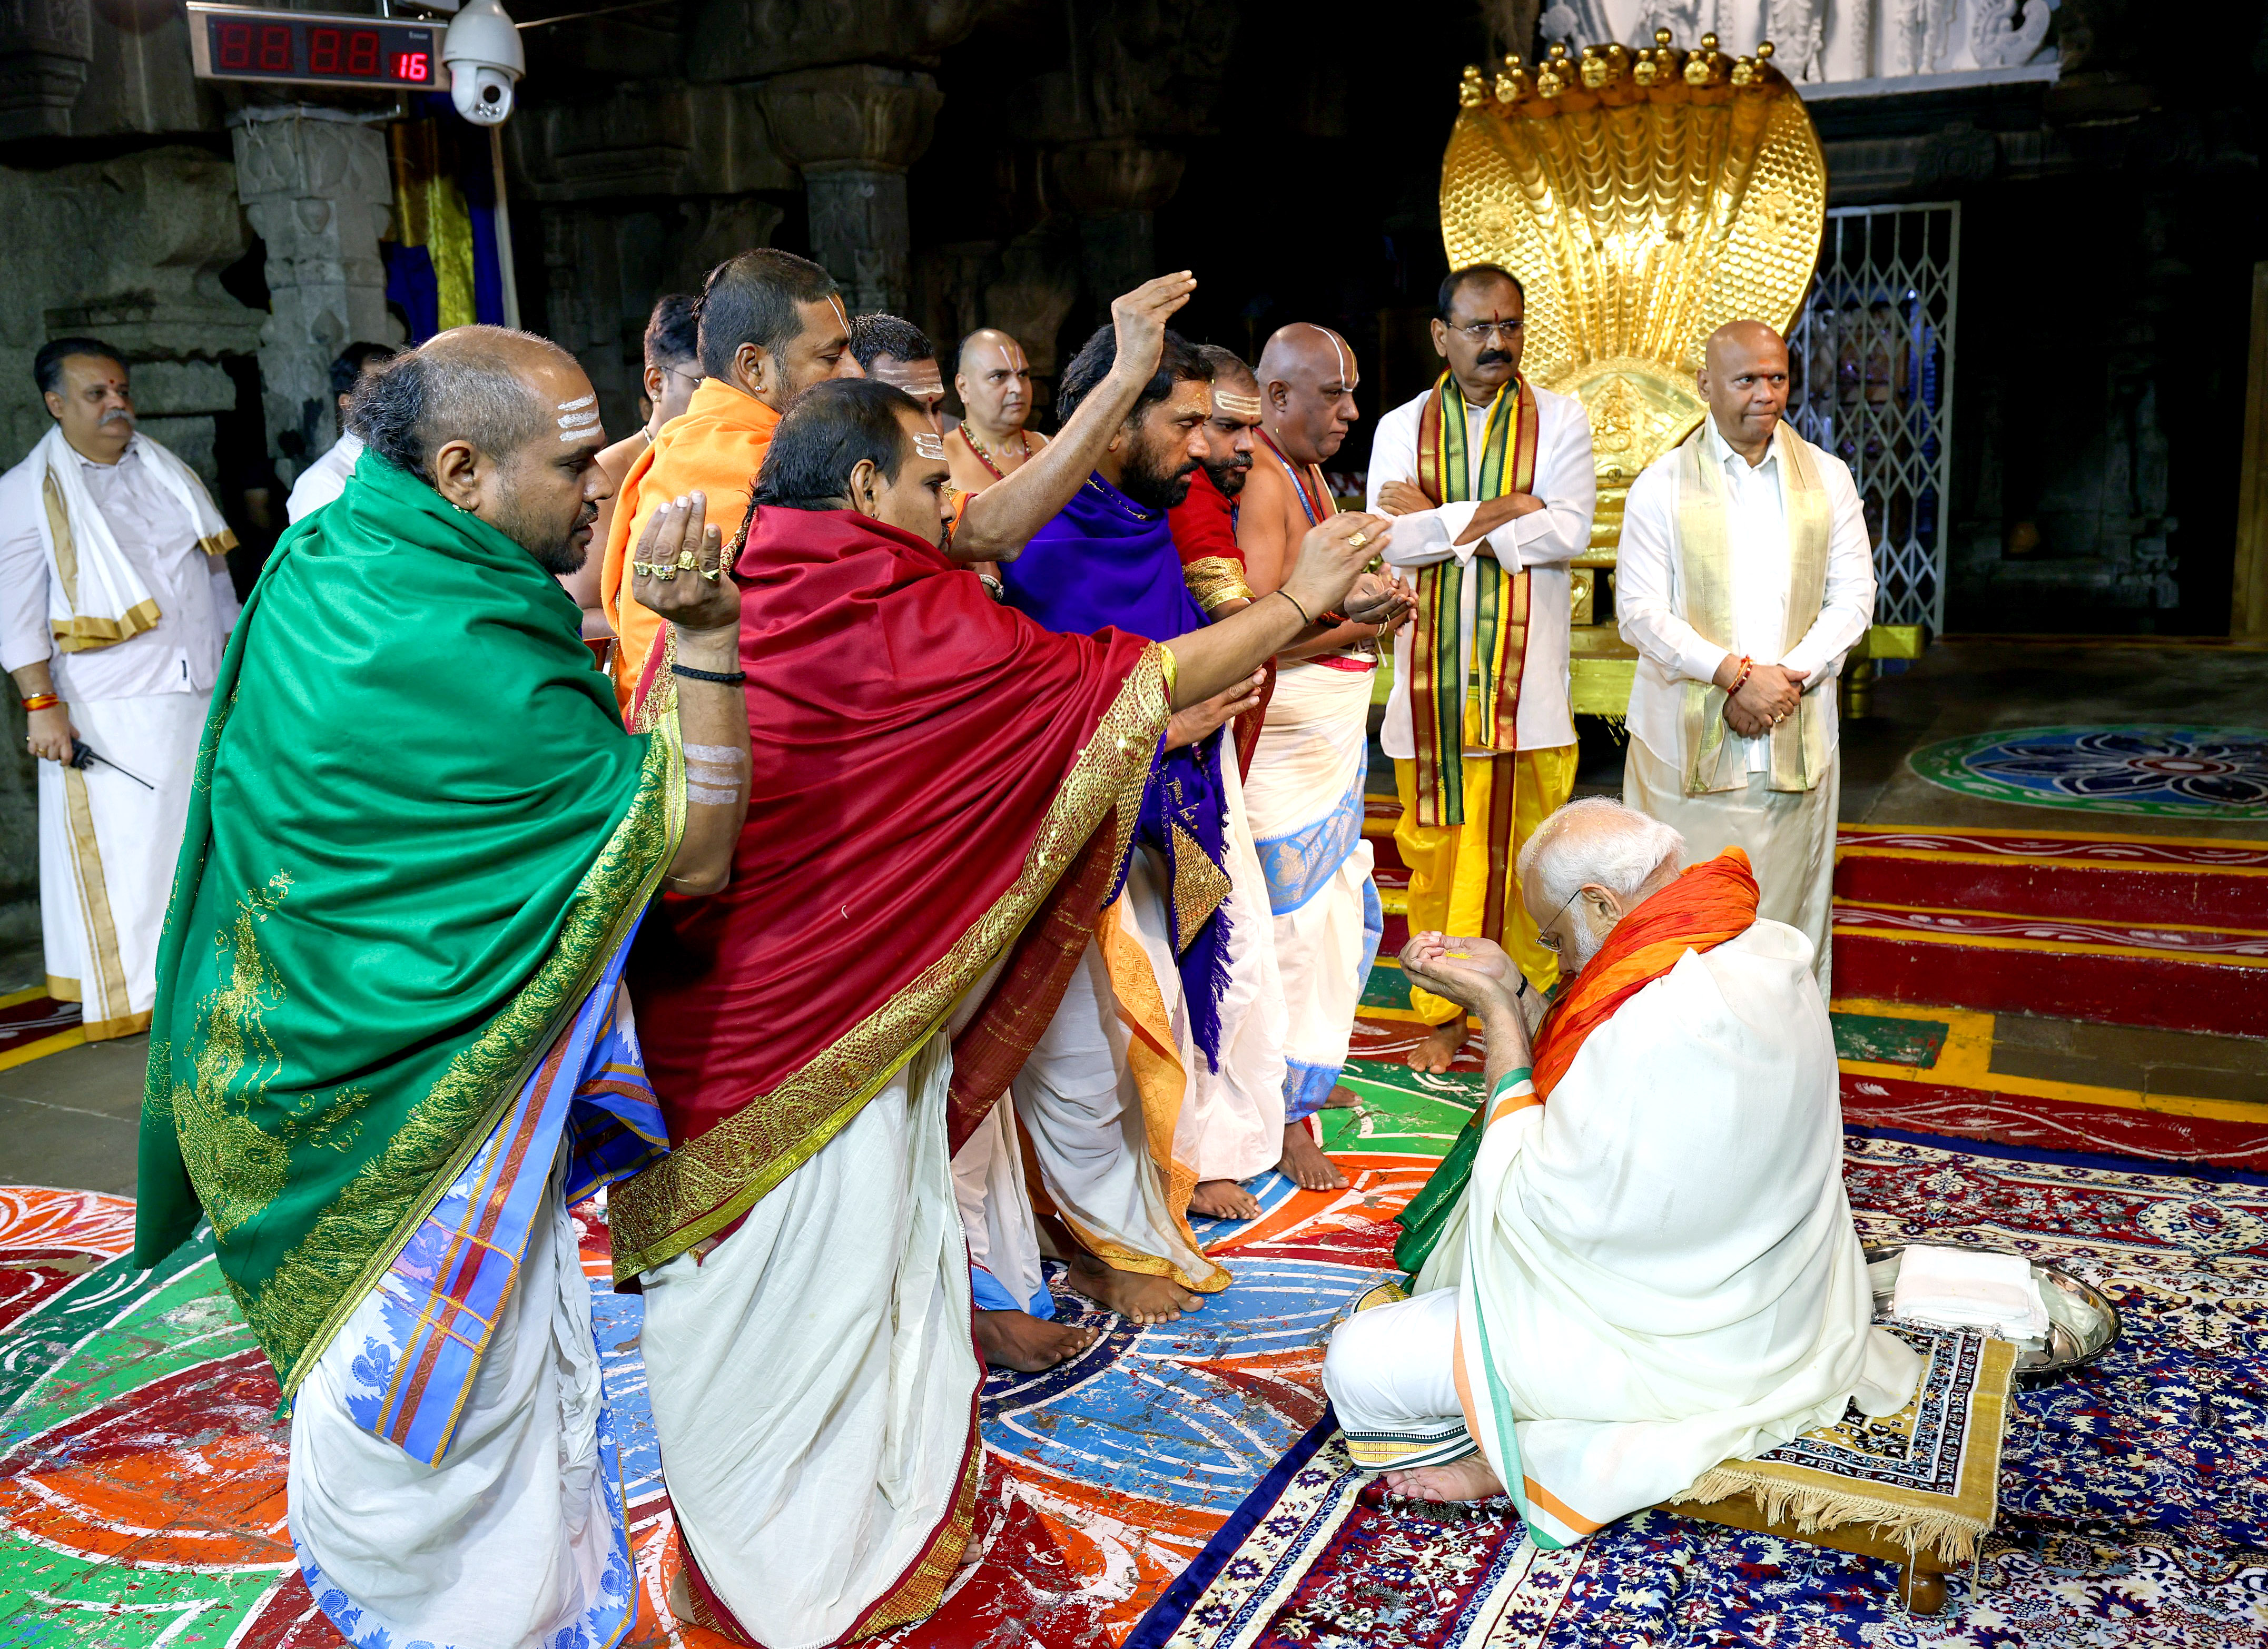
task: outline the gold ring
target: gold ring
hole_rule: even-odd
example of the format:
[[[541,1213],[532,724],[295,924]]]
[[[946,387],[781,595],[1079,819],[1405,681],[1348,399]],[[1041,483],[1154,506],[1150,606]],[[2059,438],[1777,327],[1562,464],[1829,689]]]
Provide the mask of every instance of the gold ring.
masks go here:
[[[721,572],[721,568],[703,570],[702,576],[704,579],[712,583],[718,580]]]
[[[691,570],[698,565],[698,558],[694,550],[688,548],[681,549],[675,564],[680,570]]]
[[[1369,536],[1365,533],[1358,531],[1348,541],[1351,548],[1359,549],[1369,541]]]

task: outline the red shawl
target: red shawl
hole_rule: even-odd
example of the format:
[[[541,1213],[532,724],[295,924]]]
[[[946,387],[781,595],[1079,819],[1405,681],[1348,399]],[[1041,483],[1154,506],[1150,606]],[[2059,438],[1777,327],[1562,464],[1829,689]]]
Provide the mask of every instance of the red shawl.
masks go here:
[[[1123,858],[1168,710],[1161,648],[1113,629],[1091,637],[1053,634],[989,599],[981,584],[921,540],[854,513],[762,510],[738,564],[754,762],[752,799],[728,888],[712,898],[664,897],[648,915],[629,974],[645,1064],[668,1121],[673,1156],[615,1191],[611,1206],[618,1277],[649,1268],[727,1226],[846,1125],[1027,926],[1043,930],[1049,893],[1077,863],[1079,901],[1098,903]],[[980,1023],[960,1039],[993,1056],[974,1061],[996,1098],[1021,1062]],[[1026,981],[1062,990],[1057,942]],[[997,987],[987,1008],[1015,1009]]]
[[[1677,880],[1643,901],[1618,921],[1597,953],[1583,967],[1541,1027],[1533,1051],[1532,1081],[1538,1098],[1546,1100],[1567,1071],[1587,1036],[1606,1022],[1631,995],[1668,972],[1689,952],[1706,952],[1745,931],[1756,919],[1760,893],[1744,850],[1736,846],[1682,872]]]

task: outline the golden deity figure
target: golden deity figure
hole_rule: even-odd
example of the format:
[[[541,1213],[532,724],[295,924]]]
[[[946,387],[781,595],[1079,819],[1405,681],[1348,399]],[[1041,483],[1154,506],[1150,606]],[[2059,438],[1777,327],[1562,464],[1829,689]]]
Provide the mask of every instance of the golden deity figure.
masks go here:
[[[1643,468],[1695,428],[1706,409],[1694,382],[1705,339],[1727,320],[1755,317],[1785,332],[1800,309],[1819,250],[1826,206],[1827,171],[1815,131],[1796,89],[1772,64],[1769,41],[1751,57],[1727,55],[1711,33],[1691,52],[1680,51],[1665,28],[1650,47],[1588,46],[1577,57],[1557,44],[1540,65],[1507,56],[1493,77],[1468,67],[1443,166],[1440,216],[1450,268],[1491,261],[1513,270],[1526,289],[1525,376],[1540,387],[1579,396],[1593,423],[1599,489],[1591,554],[1578,561],[1579,583],[1613,565],[1627,488]],[[1631,669],[1609,624],[1584,633],[1594,604],[1576,591],[1576,709],[1619,714]]]

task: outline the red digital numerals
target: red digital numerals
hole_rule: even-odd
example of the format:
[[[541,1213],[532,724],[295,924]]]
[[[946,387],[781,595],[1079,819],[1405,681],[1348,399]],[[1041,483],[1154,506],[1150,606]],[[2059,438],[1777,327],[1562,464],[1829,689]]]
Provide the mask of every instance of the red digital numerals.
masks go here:
[[[217,72],[287,76],[295,73],[294,27],[290,25],[217,19],[212,20],[213,63]],[[305,75],[328,77],[376,79],[386,77],[387,57],[382,34],[376,30],[306,26]],[[399,52],[391,56],[392,79],[429,85],[432,75],[429,52]]]

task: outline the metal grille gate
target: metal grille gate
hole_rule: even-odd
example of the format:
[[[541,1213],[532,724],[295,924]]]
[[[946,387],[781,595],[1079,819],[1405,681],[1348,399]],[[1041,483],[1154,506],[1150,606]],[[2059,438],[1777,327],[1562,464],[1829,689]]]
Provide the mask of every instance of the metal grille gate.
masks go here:
[[[1874,622],[1943,629],[1953,409],[1953,350],[1960,224],[1958,202],[1830,209],[1813,286],[1792,330],[1788,416],[1800,434],[1848,463],[1863,502],[1879,585]]]

